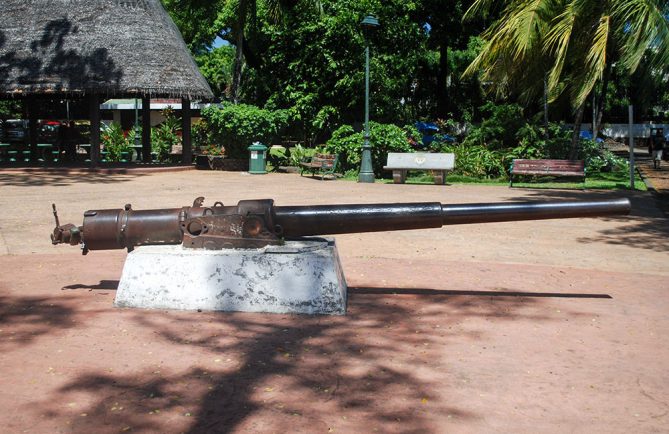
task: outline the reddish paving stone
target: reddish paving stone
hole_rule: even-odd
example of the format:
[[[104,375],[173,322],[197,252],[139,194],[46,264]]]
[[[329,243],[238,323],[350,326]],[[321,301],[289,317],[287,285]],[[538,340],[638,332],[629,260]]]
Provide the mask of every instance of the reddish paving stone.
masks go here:
[[[669,420],[669,374],[667,370],[669,318],[666,221],[648,193],[630,193],[636,208],[631,217],[448,227],[434,230],[338,236],[341,257],[350,288],[349,313],[344,318],[259,314],[124,310],[111,307],[125,252],[93,252],[82,258],[73,247],[48,245],[51,199],[61,205],[61,221],[80,222],[83,209],[116,206],[132,201],[136,208],[180,205],[199,194],[230,202],[249,197],[276,197],[279,204],[321,203],[335,196],[342,202],[422,201],[469,202],[540,198],[616,197],[616,193],[514,190],[484,187],[363,185],[344,182],[319,182],[292,175],[255,177],[228,174],[176,173],[132,177],[124,175],[74,180],[64,177],[0,178],[4,205],[0,220],[0,246],[8,253],[0,257],[0,387],[0,422],[6,432],[347,432],[662,432]]]

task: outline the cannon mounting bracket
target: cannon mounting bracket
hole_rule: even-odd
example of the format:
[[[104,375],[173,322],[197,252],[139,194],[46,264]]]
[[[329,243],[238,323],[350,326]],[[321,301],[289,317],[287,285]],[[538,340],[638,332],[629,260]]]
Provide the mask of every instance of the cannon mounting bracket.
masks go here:
[[[265,246],[282,244],[282,228],[274,223],[274,215],[273,211],[274,201],[269,199],[249,200],[240,201],[236,207],[223,207],[222,203],[218,202],[211,208],[206,208],[201,216],[186,218],[187,212],[182,213],[181,227],[183,232],[183,248],[189,248],[215,250],[230,248],[261,248]]]

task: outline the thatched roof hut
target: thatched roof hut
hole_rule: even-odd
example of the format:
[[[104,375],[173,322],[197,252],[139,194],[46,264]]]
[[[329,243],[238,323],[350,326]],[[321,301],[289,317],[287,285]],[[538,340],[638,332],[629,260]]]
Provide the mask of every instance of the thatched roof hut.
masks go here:
[[[190,134],[190,100],[208,100],[214,98],[211,89],[194,62],[178,30],[158,0],[2,0],[0,23],[0,98],[26,98],[28,116],[30,120],[30,147],[32,160],[38,159],[37,132],[37,119],[39,108],[36,99],[42,97],[88,98],[91,124],[91,165],[97,165],[100,154],[100,99],[110,97],[142,98],[143,127],[142,140],[144,162],[150,161],[150,97],[182,98],[183,164],[190,164],[192,156]]]
[[[34,96],[54,96],[58,95],[75,97],[87,95],[138,97],[176,97],[200,100],[213,98],[212,91],[196,66],[176,27],[158,0],[2,0],[0,26],[0,98]]]

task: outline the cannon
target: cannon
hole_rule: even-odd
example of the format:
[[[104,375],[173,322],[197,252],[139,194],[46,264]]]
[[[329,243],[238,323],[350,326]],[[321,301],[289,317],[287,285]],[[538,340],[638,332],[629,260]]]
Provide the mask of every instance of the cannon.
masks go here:
[[[121,209],[90,210],[85,212],[82,227],[72,224],[60,225],[55,204],[53,210],[56,222],[51,238],[53,244],[81,245],[83,255],[90,250],[127,249],[130,253],[136,246],[182,244],[184,248],[212,250],[256,248],[272,245],[279,245],[290,239],[309,236],[351,233],[435,228],[450,225],[529,220],[573,218],[628,214],[631,208],[629,199],[516,203],[442,204],[437,202],[295,206],[275,206],[272,199],[242,200],[235,206],[225,206],[219,201],[210,206],[204,206],[204,197],[198,197],[191,206],[168,209],[146,210],[133,210],[130,204]]]
[[[409,203],[297,206],[275,206],[272,199],[242,200],[235,206],[226,206],[219,202],[204,207],[204,198],[198,197],[190,207],[135,211],[129,203],[123,209],[86,210],[82,226],[60,224],[55,204],[52,209],[57,224],[50,237],[53,244],[80,245],[84,254],[91,250],[128,249],[127,255],[114,302],[117,307],[315,314],[346,314],[347,286],[334,240],[315,236],[349,233],[436,228],[446,225],[558,218],[590,217],[625,214],[631,210],[628,199],[573,202],[493,203],[449,205],[435,202]]]

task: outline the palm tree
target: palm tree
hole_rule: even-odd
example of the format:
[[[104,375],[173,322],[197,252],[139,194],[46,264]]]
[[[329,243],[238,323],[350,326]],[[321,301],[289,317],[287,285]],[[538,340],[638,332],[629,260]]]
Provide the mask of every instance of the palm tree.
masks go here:
[[[650,56],[656,67],[666,69],[669,64],[669,27],[666,2],[659,0],[507,0],[501,17],[482,36],[487,42],[479,55],[466,70],[465,75],[481,72],[483,78],[499,93],[521,88],[521,97],[528,99],[534,97],[543,85],[543,76],[547,77],[546,89],[551,102],[566,92],[575,111],[574,131],[570,158],[575,158],[582,118],[587,98],[600,82],[601,92],[595,100],[601,111],[606,97],[607,83],[614,63],[627,74],[632,74],[645,56]],[[464,17],[487,12],[492,6],[499,7],[499,3],[491,0],[476,0]]]

